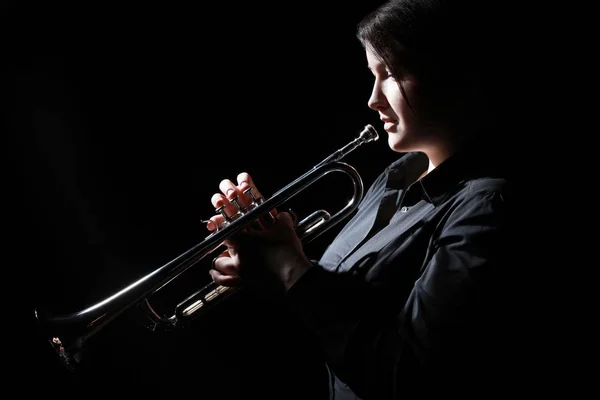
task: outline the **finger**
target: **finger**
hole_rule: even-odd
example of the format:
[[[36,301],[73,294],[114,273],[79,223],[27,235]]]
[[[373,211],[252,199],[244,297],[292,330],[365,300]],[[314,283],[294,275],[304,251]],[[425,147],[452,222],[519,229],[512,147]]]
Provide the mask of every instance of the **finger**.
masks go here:
[[[246,172],[242,172],[238,174],[236,180],[237,178],[238,185],[241,189],[244,186],[251,186],[255,188],[256,188],[255,184],[250,174]]]
[[[237,256],[237,252],[236,248],[240,245],[240,241],[244,239],[241,238],[247,233],[245,231],[241,231],[233,235],[228,236],[223,242],[223,244],[227,249],[226,248],[227,256],[229,257],[233,257]]]
[[[219,184],[219,190],[224,194],[226,198],[230,200],[231,199],[237,194],[236,190],[237,188],[236,186],[231,180],[227,179],[223,179]]]
[[[210,269],[209,273],[213,281],[218,284],[223,286],[238,287],[242,285],[242,281],[239,276],[225,275],[218,271],[213,269]]]
[[[209,219],[215,224],[211,224],[207,228],[213,230],[217,226],[221,226],[225,221],[226,217],[228,219],[234,216],[238,213],[238,207],[234,204],[229,201],[226,196],[221,193],[215,193],[211,198],[211,203],[213,206],[220,214],[215,215]]]
[[[243,193],[249,188],[251,188],[251,194],[248,194],[244,201],[251,202],[256,202],[260,203],[260,200],[264,200],[263,194],[259,191],[254,182],[250,174],[243,172],[237,175],[238,189]],[[270,212],[272,216],[277,215],[277,210],[274,209]]]
[[[231,257],[231,255],[227,248],[224,250],[212,260],[212,268],[214,268],[214,265],[217,259],[224,257]]]
[[[227,205],[229,202],[225,195],[221,193],[216,193],[212,195],[211,199],[211,203],[215,209],[216,209],[224,205]]]
[[[221,254],[213,259],[212,263],[212,267],[209,273],[213,279],[216,283],[225,285],[232,286],[241,281],[238,270],[235,265],[231,258],[228,250],[224,250]]]
[[[212,265],[212,269],[215,270],[224,275],[238,276],[239,274],[238,269],[235,265],[230,257],[219,257],[214,260]]]
[[[242,193],[244,192],[229,179],[224,179],[219,183],[219,188],[224,195],[226,200],[232,205],[230,206],[226,205],[225,209],[228,215],[233,215],[239,211],[244,212],[250,203],[250,198]]]
[[[263,196],[256,186],[251,176],[247,172],[243,172],[237,175],[238,188],[243,192],[248,188],[252,188],[252,193],[256,199],[264,197]]]
[[[292,230],[297,236],[299,231],[297,229],[298,223],[298,219],[296,215],[293,211],[289,210],[290,211],[283,211],[272,217],[271,221],[267,221],[263,216],[261,220],[263,229],[258,231],[254,231],[252,236],[263,237],[272,237],[273,233],[277,235],[283,235],[287,236],[287,230]],[[232,245],[238,246],[237,242]]]
[[[206,224],[206,228],[210,231],[214,231],[224,223],[225,219],[222,214],[218,214],[214,215],[207,220],[202,220],[201,222]],[[211,203],[215,209],[215,210],[227,203],[227,200],[224,195],[220,193],[215,193],[211,198]]]
[[[290,211],[280,212],[276,217],[277,223],[292,228],[292,229],[297,226],[297,217],[295,213],[293,211],[289,210]]]
[[[214,219],[217,217],[211,217],[211,219],[205,220],[201,220],[201,224],[202,223],[206,224],[206,228],[210,231],[215,231],[219,223]]]
[[[293,227],[297,227],[299,222],[297,214],[296,214],[291,208],[286,211],[289,213],[292,220],[292,223]]]

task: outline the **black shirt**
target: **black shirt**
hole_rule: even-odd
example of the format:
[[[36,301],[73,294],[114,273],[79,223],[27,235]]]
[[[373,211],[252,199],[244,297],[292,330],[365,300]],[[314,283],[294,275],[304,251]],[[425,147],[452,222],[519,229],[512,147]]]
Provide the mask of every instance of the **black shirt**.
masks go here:
[[[356,213],[311,269],[288,292],[287,299],[314,333],[321,344],[330,369],[358,395],[365,398],[399,398],[412,388],[424,393],[423,382],[430,382],[430,389],[435,389],[437,381],[453,381],[453,377],[497,377],[497,372],[487,369],[483,362],[497,365],[499,353],[505,354],[499,341],[504,340],[507,323],[502,315],[508,303],[505,290],[512,254],[508,180],[474,152],[463,151],[450,157],[422,179],[417,180],[427,167],[428,161],[423,153],[405,153],[376,179],[365,194]]]

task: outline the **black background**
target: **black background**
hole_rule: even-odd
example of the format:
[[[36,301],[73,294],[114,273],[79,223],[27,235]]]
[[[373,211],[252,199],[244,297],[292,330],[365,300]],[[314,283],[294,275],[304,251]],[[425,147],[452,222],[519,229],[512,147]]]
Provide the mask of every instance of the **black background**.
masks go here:
[[[250,172],[266,198],[355,137],[369,123],[381,129],[377,114],[366,106],[373,81],[354,33],[357,21],[379,1],[345,2],[340,1],[269,4],[106,2],[97,3],[66,1],[58,3],[23,1],[5,4],[2,9],[3,45],[8,72],[4,76],[8,98],[5,117],[9,174],[7,244],[4,279],[7,363],[11,372],[9,383],[22,394],[68,397],[122,395],[156,396],[189,394],[199,399],[280,398],[319,398],[325,375],[309,339],[288,320],[270,294],[243,293],[189,329],[172,332],[150,332],[127,314],[98,335],[100,343],[89,367],[81,375],[68,372],[58,362],[49,345],[37,335],[34,308],[60,313],[80,310],[163,265],[202,240],[207,233],[200,221],[214,214],[209,200],[223,178],[235,179],[238,172]],[[344,205],[351,191],[342,178],[330,176],[289,204],[301,217],[321,207],[331,211]],[[394,157],[383,134],[379,141],[362,147],[345,159],[356,168],[367,185]],[[201,265],[180,277],[179,300],[208,280],[207,265]],[[333,230],[311,244],[307,251],[317,257]]]
[[[200,221],[214,214],[209,200],[223,178],[234,179],[242,170],[251,173],[266,198],[352,139],[369,123],[378,126],[377,114],[366,107],[371,81],[362,50],[353,36],[356,22],[377,1],[351,5],[340,2],[271,5],[251,3],[235,5],[205,3],[180,5],[121,2],[87,3],[76,2],[46,3],[24,1],[4,8],[3,18],[10,70],[6,78],[10,92],[7,117],[10,144],[7,148],[16,190],[12,193],[10,254],[10,313],[17,312],[8,337],[16,384],[20,393],[66,397],[86,395],[192,395],[198,398],[291,398],[280,393],[291,386],[297,398],[318,398],[315,390],[324,384],[324,371],[306,337],[292,325],[269,294],[243,293],[188,329],[172,332],[148,331],[129,313],[120,317],[92,340],[87,369],[75,374],[64,369],[45,340],[37,336],[33,310],[67,313],[83,309],[171,260],[203,239],[207,233]],[[329,175],[289,205],[302,217],[320,207],[332,211],[344,205],[351,193],[348,178]],[[346,157],[368,184],[378,170],[393,158],[384,138]],[[179,288],[169,289],[170,301],[179,301],[209,280],[204,261],[178,278]],[[306,249],[317,255],[329,232]]]

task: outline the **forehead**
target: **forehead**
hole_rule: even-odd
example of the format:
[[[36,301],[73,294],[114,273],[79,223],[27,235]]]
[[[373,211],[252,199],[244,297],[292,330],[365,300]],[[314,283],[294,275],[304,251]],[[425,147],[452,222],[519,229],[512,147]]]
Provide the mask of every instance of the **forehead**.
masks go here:
[[[367,61],[367,63],[370,69],[375,69],[380,68],[385,66],[381,60],[373,50],[368,47],[365,50],[366,57]]]

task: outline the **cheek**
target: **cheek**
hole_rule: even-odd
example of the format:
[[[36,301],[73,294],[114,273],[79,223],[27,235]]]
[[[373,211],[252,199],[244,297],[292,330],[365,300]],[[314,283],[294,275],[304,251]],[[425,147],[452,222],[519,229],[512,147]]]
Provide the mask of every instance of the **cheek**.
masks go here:
[[[391,107],[399,119],[405,120],[412,117],[413,113],[410,107],[402,95],[399,93],[392,96],[394,97],[389,98],[389,102]]]
[[[407,112],[410,112],[410,108],[405,100],[403,95],[397,83],[392,81],[385,87],[385,95],[390,106],[394,111],[399,118],[403,118],[407,116]]]

